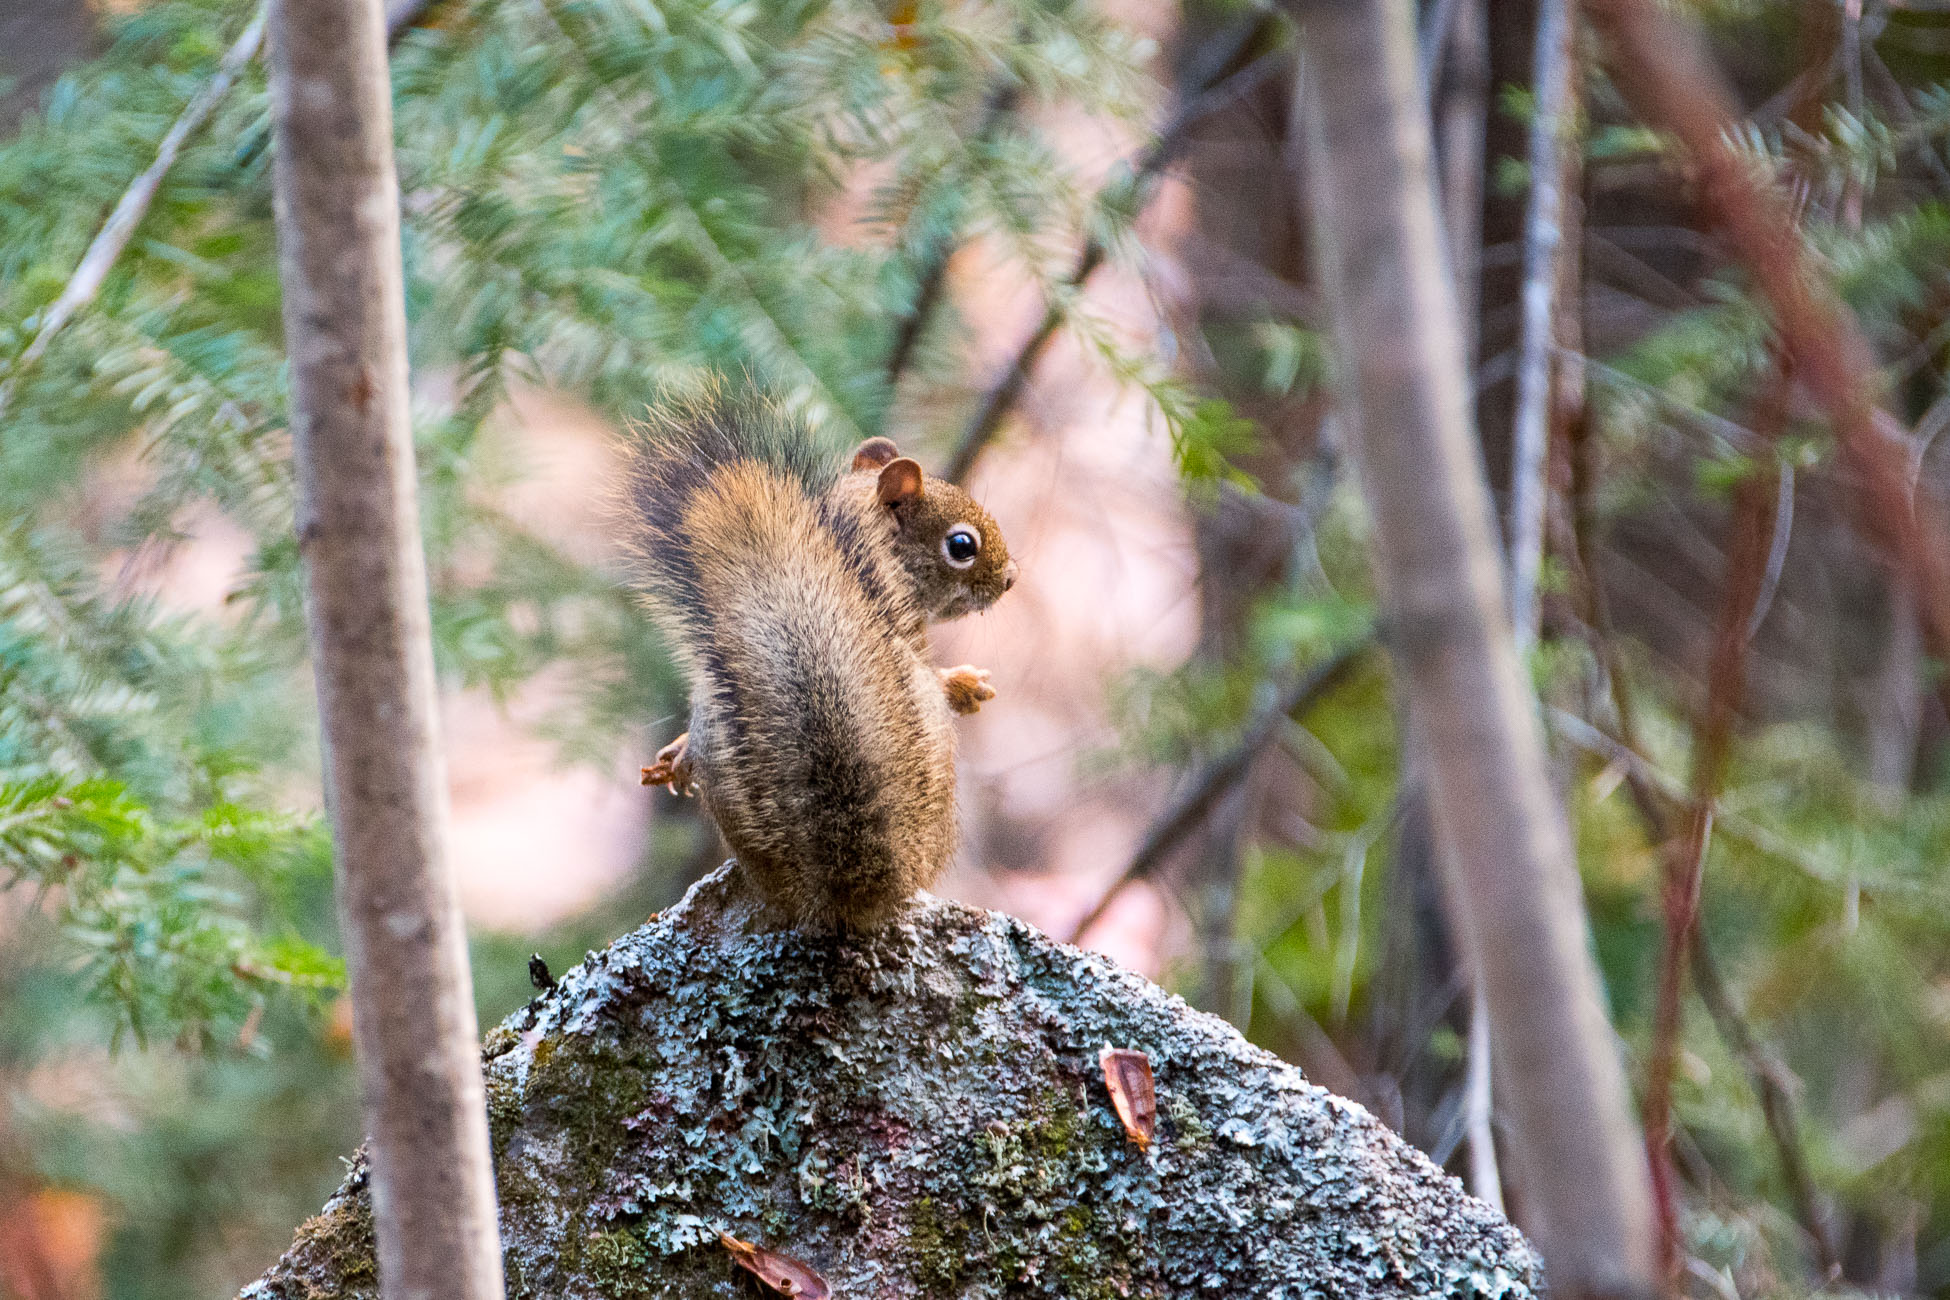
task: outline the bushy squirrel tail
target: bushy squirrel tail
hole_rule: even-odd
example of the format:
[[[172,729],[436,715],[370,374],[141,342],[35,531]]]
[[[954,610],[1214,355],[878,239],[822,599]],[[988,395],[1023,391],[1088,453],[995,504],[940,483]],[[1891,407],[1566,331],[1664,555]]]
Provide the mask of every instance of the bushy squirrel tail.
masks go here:
[[[692,686],[689,754],[705,805],[764,895],[802,925],[875,924],[885,909],[934,878],[954,846],[953,734],[938,680],[902,630],[920,622],[894,558],[871,534],[875,522],[830,489],[844,471],[844,452],[823,444],[770,402],[710,389],[665,402],[632,439],[624,488],[639,587]]]

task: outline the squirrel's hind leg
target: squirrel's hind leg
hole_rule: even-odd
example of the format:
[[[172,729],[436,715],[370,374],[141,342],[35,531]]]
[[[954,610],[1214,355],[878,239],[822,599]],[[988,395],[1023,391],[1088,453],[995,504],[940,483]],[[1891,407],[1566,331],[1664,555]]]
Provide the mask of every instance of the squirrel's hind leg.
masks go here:
[[[653,765],[641,768],[641,784],[645,786],[667,786],[675,795],[694,795],[698,792],[695,769],[688,750],[689,732],[681,735],[658,752]]]
[[[982,703],[996,697],[996,691],[990,683],[990,671],[965,664],[954,668],[937,670],[950,707],[957,714],[972,714],[978,711]]]

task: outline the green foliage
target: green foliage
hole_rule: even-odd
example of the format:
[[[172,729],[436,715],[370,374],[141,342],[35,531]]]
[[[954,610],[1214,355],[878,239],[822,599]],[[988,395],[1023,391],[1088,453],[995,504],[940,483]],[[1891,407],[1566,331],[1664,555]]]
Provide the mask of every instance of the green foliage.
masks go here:
[[[241,643],[212,642],[192,620],[164,616],[144,600],[114,600],[97,589],[75,555],[16,526],[0,536],[0,886],[24,889],[49,902],[44,911],[66,937],[83,986],[117,1012],[117,1028],[144,1040],[152,1030],[205,1042],[220,1023],[238,1024],[270,987],[321,990],[337,983],[337,962],[295,936],[289,906],[304,880],[325,874],[324,840],[312,821],[255,807],[254,765],[263,755],[227,735],[243,721],[238,715],[269,703],[249,696],[263,667]]]
[[[640,410],[667,381],[706,368],[746,374],[818,424],[877,428],[888,402],[882,357],[918,250],[983,231],[1001,236],[1031,270],[1052,283],[1065,269],[1091,207],[1040,138],[1019,124],[973,139],[986,99],[1007,84],[1031,101],[1081,101],[1099,112],[1135,112],[1137,45],[1085,8],[1011,3],[958,11],[925,6],[897,29],[870,5],[552,2],[455,7],[438,28],[410,32],[394,57],[413,360],[418,373],[451,377],[417,396],[423,507],[440,669],[451,679],[504,694],[551,665],[574,664],[581,705],[556,724],[574,753],[608,754],[631,721],[668,709],[672,679],[613,576],[567,558],[487,503],[496,476],[489,421],[516,377],[561,387],[622,418]],[[307,824],[250,809],[250,770],[265,763],[306,769],[305,745],[271,742],[274,682],[297,683],[303,640],[291,512],[263,83],[255,66],[175,168],[102,292],[33,368],[16,368],[0,494],[22,524],[0,550],[10,645],[4,746],[39,857],[10,866],[16,879],[53,884],[44,861],[90,864],[60,879],[64,929],[87,953],[94,985],[120,1001],[130,1028],[203,1022],[268,977],[311,983],[321,961],[254,944],[244,920],[317,833]],[[167,0],[116,22],[108,55],[64,79],[0,157],[0,379],[6,379],[106,210],[224,48],[249,7],[212,0]],[[222,619],[166,617],[94,577],[104,552],[164,553],[191,511],[213,509],[250,532],[254,548]],[[64,522],[52,491],[133,452],[142,486],[134,504],[85,535]],[[825,236],[819,206],[866,167],[887,169],[872,206],[877,242]],[[1187,397],[1167,415],[1198,446],[1230,445],[1238,424]],[[178,898],[161,934],[129,934],[129,917]],[[1130,215],[1114,203],[1088,219],[1113,234]],[[177,750],[189,726],[213,729],[206,745]],[[264,847],[248,862],[230,847],[249,838]],[[200,829],[229,818],[228,838]]]
[[[140,1136],[118,1146],[78,1116],[30,1107],[17,1122],[28,1157],[0,1142],[0,1167],[90,1188],[115,1206],[114,1293],[157,1297],[217,1291],[250,1274],[320,1190],[312,1156],[351,1144],[342,1036],[315,1004],[339,985],[325,832],[315,812],[316,744],[293,516],[266,90],[255,62],[179,159],[101,290],[31,366],[22,356],[104,218],[254,10],[253,0],[161,0],[104,19],[104,54],[64,76],[0,152],[0,382],[10,389],[0,450],[0,593],[0,882],[28,903],[8,925],[14,983],[0,989],[0,1012],[23,1016],[8,1075],[31,1079],[51,1058],[129,1039],[194,1047],[144,1088],[142,1067],[112,1066]],[[1093,198],[1032,123],[1070,111],[1135,120],[1149,91],[1136,69],[1147,48],[1089,5],[1008,0],[965,6],[703,0],[528,0],[512,5],[455,0],[392,51],[415,422],[436,657],[444,681],[506,698],[545,672],[572,692],[544,724],[566,758],[611,763],[625,737],[678,702],[673,671],[613,572],[566,553],[503,511],[498,492],[525,476],[497,416],[518,383],[562,389],[614,421],[630,419],[668,383],[707,369],[745,376],[817,424],[847,435],[880,428],[890,404],[885,360],[924,263],[962,240],[986,235],[1072,315],[1064,281],[1087,234],[1126,257],[1136,186]],[[150,595],[183,538],[215,526],[244,533],[246,555],[218,607],[187,612]],[[1122,372],[1157,391],[1175,436],[1216,456],[1239,444],[1239,421],[1128,359]],[[498,1011],[521,996],[521,966],[491,950],[482,996]],[[596,944],[655,904],[640,891],[572,936]],[[946,348],[920,348],[920,376],[938,380],[959,362]],[[831,215],[872,177],[861,218]],[[944,310],[926,338],[953,339],[959,325]],[[254,1243],[247,1258],[217,1239],[232,1228]],[[252,1198],[252,1178],[277,1183],[278,1195]],[[989,112],[1005,89],[1021,111]],[[281,1135],[279,1110],[305,1117]]]

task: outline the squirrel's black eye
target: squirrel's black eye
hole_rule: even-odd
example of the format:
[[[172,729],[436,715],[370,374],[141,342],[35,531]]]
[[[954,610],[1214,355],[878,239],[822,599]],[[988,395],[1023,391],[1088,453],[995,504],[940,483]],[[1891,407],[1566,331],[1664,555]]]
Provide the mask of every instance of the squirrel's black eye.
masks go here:
[[[973,564],[981,550],[981,538],[979,532],[967,525],[958,525],[947,533],[942,542],[943,555],[951,566],[957,568],[966,568]]]

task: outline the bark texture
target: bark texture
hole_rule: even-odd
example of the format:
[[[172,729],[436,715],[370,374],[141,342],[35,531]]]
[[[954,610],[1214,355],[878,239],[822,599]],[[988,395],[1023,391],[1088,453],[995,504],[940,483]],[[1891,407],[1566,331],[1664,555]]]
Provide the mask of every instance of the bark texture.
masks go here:
[[[585,962],[487,1036],[488,1095],[510,1297],[756,1297],[718,1238],[719,1230],[809,1263],[840,1297],[1091,1297],[1534,1296],[1540,1287],[1536,1258],[1514,1229],[1359,1107],[1331,1096],[1215,1019],[1102,958],[1057,943],[1010,918],[922,896],[897,923],[874,935],[833,940],[773,929],[732,866],[702,881],[684,902]],[[374,1296],[370,1206],[364,1161],[246,1300]],[[1157,1072],[1157,1135],[1147,1154],[1129,1140],[1114,1116],[1097,1057],[1103,1044],[1145,1051]]]
[[[1437,216],[1428,126],[1417,95],[1410,6],[1401,0],[1293,0],[1312,79],[1308,177],[1342,365],[1340,381],[1365,496],[1375,521],[1374,549],[1387,618],[1386,638],[1428,749],[1431,803],[1450,878],[1452,910],[1485,978],[1497,1071],[1504,1081],[1515,1166],[1526,1210],[1561,1296],[1648,1295],[1656,1290],[1647,1174],[1591,956],[1570,840],[1545,772],[1535,703],[1512,643],[1488,490],[1471,422],[1461,329]]]
[[[378,1254],[388,1300],[489,1300],[502,1292],[476,1026],[462,925],[445,849],[446,794],[436,730],[433,660],[409,418],[399,213],[384,22],[379,0],[274,0],[271,21],[276,223],[291,383],[291,421],[298,488],[297,535],[306,570],[308,614],[325,744],[325,779],[354,1012],[354,1035],[381,1227]]]

